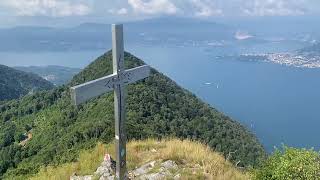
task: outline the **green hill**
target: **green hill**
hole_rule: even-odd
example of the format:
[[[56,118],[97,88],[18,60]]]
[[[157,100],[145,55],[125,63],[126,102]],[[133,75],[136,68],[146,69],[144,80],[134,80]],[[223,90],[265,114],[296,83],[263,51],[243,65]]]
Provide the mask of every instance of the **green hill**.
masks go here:
[[[110,143],[114,137],[113,93],[108,93],[77,108],[71,105],[69,86],[63,86],[47,92],[42,92],[0,105],[0,127],[0,153],[0,171],[4,178],[15,179],[24,178],[38,172],[40,167],[48,165],[57,165],[77,160],[80,150],[94,147],[97,142]],[[175,137],[200,141],[226,156],[231,155],[229,159],[241,166],[247,167],[257,165],[261,159],[265,158],[265,151],[255,136],[239,123],[229,118],[203,102],[189,92],[183,89],[167,77],[153,69],[150,77],[128,87],[127,106],[127,130],[129,139],[161,138],[166,137]],[[74,77],[70,85],[80,84],[112,73],[112,57],[110,51],[99,58]],[[143,62],[126,52],[125,57],[126,68],[132,68],[143,64]],[[28,132],[33,137],[23,146],[17,144],[25,139]]]
[[[29,93],[31,93],[38,90],[46,90],[51,89],[55,86],[49,82],[34,74],[21,71],[2,65],[0,65],[0,101],[14,99],[21,97]]]

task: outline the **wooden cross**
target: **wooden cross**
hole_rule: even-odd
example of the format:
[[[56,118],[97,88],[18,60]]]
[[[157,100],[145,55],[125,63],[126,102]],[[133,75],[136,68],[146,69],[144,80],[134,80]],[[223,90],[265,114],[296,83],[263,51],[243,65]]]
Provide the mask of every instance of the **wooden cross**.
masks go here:
[[[131,69],[127,70],[124,69],[124,55],[123,32],[123,25],[112,25],[112,42],[113,64],[113,74],[111,75],[94,80],[77,86],[71,87],[71,94],[74,104],[78,105],[88,100],[103,94],[110,91],[114,90],[115,133],[116,151],[116,179],[127,179],[126,158],[126,142],[125,119],[125,85],[132,83],[145,78],[149,76],[150,72],[150,67],[146,65]]]

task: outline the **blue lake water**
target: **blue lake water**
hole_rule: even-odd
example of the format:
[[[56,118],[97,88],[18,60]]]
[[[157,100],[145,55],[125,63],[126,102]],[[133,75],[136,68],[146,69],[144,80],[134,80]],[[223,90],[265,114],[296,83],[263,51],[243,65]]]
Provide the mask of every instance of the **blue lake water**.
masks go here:
[[[250,129],[255,132],[268,151],[272,150],[274,146],[279,146],[283,143],[290,146],[303,147],[320,149],[319,136],[320,138],[320,69],[306,69],[291,67],[268,63],[256,62],[249,62],[222,60],[215,60],[213,52],[208,52],[205,48],[183,47],[166,47],[129,45],[126,49],[160,71],[167,75],[183,87],[191,91],[197,95],[202,99],[227,115],[239,121]],[[84,67],[97,57],[103,53],[103,51],[88,51],[86,52],[19,53],[21,54],[9,53],[0,53],[0,64],[5,64],[10,66],[19,65],[60,65],[72,67]]]

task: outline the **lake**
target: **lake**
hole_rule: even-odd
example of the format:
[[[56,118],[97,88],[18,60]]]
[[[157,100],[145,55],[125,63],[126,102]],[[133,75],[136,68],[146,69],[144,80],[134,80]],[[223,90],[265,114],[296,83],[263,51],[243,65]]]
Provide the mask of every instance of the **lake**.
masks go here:
[[[128,45],[126,49],[177,82],[181,86],[189,90],[214,107],[243,124],[254,132],[269,152],[272,151],[274,146],[280,147],[282,143],[290,146],[303,147],[320,149],[318,137],[320,137],[320,112],[319,108],[320,98],[320,69],[306,69],[291,67],[275,64],[259,62],[249,62],[225,60],[216,60],[213,52],[209,51],[205,48],[185,47],[143,46],[139,45]],[[0,63],[11,66],[18,65],[58,65],[83,68],[91,62],[95,58],[102,54],[104,51],[89,51],[85,52],[57,52],[35,53],[6,53],[0,52]]]

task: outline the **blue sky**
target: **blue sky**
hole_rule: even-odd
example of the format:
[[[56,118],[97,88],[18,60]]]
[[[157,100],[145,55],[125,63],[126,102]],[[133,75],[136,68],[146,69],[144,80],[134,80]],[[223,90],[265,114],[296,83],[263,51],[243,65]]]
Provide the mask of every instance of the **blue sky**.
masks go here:
[[[111,23],[117,21],[128,21],[163,16],[174,16],[200,18],[208,19],[216,17],[232,18],[233,17],[241,18],[256,17],[299,16],[311,16],[320,14],[320,0],[0,0],[0,26],[11,26],[31,24],[36,24],[40,25],[44,24],[59,25],[71,25],[86,22],[100,22]]]

